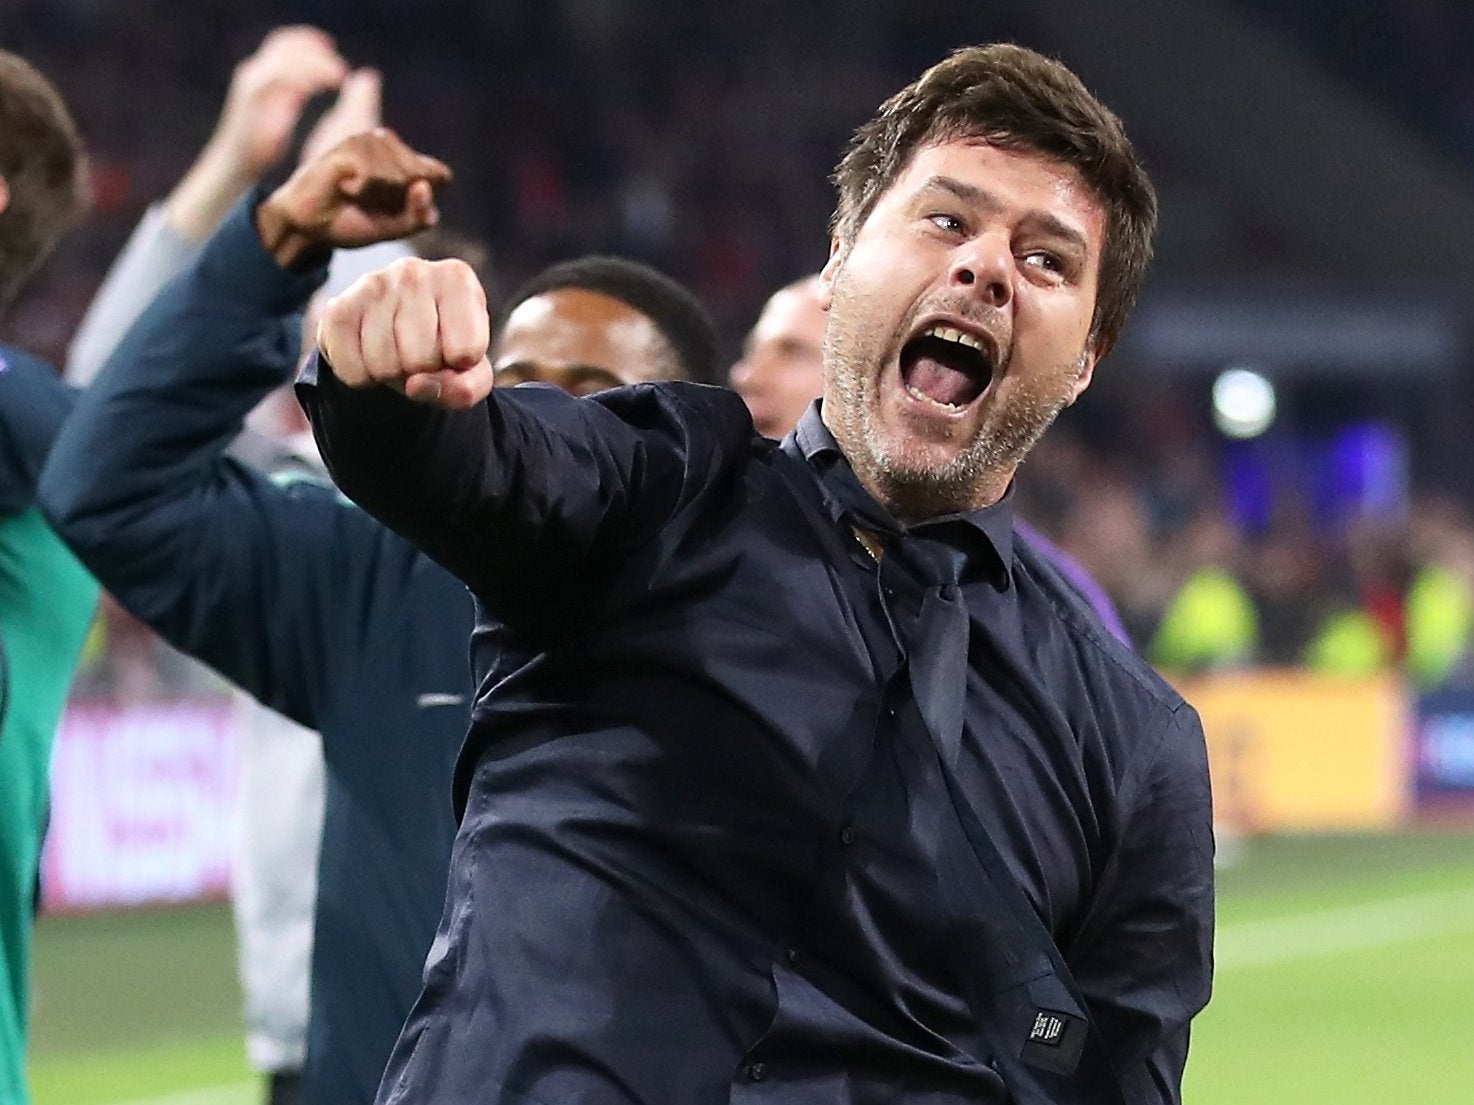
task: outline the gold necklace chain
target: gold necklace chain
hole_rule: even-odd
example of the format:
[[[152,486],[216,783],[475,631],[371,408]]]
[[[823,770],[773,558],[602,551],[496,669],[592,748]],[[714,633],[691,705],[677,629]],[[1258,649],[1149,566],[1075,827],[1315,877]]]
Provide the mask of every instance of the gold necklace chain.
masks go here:
[[[856,540],[878,565],[884,552],[884,545],[875,535],[852,525],[851,529]]]

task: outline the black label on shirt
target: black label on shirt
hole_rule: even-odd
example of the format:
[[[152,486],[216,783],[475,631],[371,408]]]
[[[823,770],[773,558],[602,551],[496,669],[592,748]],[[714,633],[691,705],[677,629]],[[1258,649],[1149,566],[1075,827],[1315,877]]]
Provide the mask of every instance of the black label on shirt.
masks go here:
[[[1024,1061],[1042,1068],[1068,1074],[1075,1068],[1086,1038],[1088,1022],[1069,1013],[1037,1008],[1020,1056]]]

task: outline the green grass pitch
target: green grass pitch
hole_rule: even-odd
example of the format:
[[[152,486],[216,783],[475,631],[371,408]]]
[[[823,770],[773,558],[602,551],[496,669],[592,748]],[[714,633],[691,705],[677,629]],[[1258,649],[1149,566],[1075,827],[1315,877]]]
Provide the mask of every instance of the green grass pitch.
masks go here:
[[[1187,1105],[1386,1105],[1467,1105],[1474,1097],[1474,879],[1474,834],[1432,833],[1391,836],[1304,837],[1252,841],[1238,863],[1219,873],[1218,979],[1213,1002],[1196,1024],[1184,1093]],[[32,1059],[33,1105],[256,1105],[263,1095],[243,1060],[229,913],[220,905],[173,910],[42,919],[37,934]]]

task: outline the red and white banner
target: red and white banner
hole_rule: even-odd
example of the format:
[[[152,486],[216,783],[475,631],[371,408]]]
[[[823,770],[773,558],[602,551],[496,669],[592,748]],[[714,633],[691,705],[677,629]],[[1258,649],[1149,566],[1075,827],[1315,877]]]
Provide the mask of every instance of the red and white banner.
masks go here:
[[[59,728],[52,766],[50,825],[42,861],[42,900],[48,910],[68,911],[224,896],[228,887],[231,818],[237,768],[237,746],[232,701],[223,697],[145,704],[125,708],[103,703],[72,702]]]

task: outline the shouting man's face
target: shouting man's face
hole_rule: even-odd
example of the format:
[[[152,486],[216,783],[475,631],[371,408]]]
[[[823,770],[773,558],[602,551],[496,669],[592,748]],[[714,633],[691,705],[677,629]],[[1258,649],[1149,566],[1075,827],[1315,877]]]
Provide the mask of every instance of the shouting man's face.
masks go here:
[[[923,146],[880,198],[852,241],[837,243],[822,277],[830,318],[825,344],[824,419],[864,485],[902,519],[915,519],[986,506],[1001,498],[1020,462],[1055,416],[1088,386],[1098,354],[1091,332],[1105,225],[1102,206],[1074,169],[1040,153],[1004,150],[979,139],[959,139]]]

